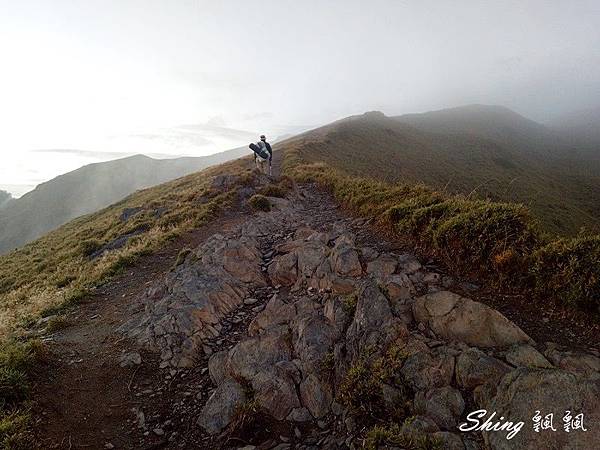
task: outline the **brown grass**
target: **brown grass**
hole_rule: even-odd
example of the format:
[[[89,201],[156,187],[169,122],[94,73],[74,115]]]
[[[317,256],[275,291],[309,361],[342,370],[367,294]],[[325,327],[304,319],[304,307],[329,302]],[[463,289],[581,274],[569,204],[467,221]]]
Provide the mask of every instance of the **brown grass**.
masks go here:
[[[457,274],[486,278],[494,283],[521,290],[535,289],[538,299],[543,301],[551,299],[596,313],[600,311],[600,236],[583,234],[572,238],[555,238],[545,233],[526,207],[519,204],[473,199],[460,195],[450,195],[419,184],[387,183],[370,178],[353,176],[322,163],[306,162],[302,146],[290,146],[284,157],[284,172],[297,180],[315,182],[332,193],[341,204],[359,215],[376,219],[379,224],[407,240],[427,254],[443,262]]]
[[[181,234],[207,222],[222,210],[233,204],[236,190],[240,185],[253,184],[254,176],[243,159],[212,168],[151,188],[139,191],[111,206],[95,213],[74,220],[15,251],[0,257],[0,340],[16,333],[33,322],[41,315],[53,314],[80,301],[97,285],[107,280],[135,262],[137,258],[150,253]],[[223,188],[214,188],[211,183],[216,175],[232,176],[235,182]],[[126,220],[120,219],[125,208],[140,208],[139,212]],[[122,245],[117,249],[110,246],[120,240]]]

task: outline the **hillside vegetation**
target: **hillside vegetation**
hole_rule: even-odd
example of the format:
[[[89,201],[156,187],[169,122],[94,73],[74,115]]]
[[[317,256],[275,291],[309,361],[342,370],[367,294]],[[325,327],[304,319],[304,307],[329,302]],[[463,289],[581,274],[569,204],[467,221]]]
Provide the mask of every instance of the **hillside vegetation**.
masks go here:
[[[592,230],[599,230],[600,167],[591,166],[588,162],[571,158],[567,150],[560,150],[551,132],[543,127],[506,110],[492,107],[477,107],[476,111],[466,115],[462,110],[444,113],[442,119],[435,116],[403,116],[399,118],[390,118],[375,112],[342,120],[287,141],[288,143],[303,142],[303,158],[312,162],[321,161],[352,175],[371,176],[387,182],[423,183],[438,190],[454,194],[459,193],[473,198],[522,203],[528,206],[547,232],[564,235],[576,235],[582,226]]]
[[[109,278],[130,264],[139,256],[153,251],[188,230],[201,225],[211,218],[216,212],[230,204],[235,198],[236,183],[252,183],[252,176],[244,160],[238,160],[135,193],[115,204],[91,215],[81,217],[0,258],[0,336],[6,336],[20,327],[29,323],[41,314],[46,315],[66,305],[72,304],[85,297],[90,289]],[[216,186],[211,179],[216,175],[220,175],[225,184]],[[235,175],[237,182],[231,185],[226,181],[228,175]]]
[[[341,203],[361,216],[372,217],[379,223],[447,265],[451,270],[459,274],[486,278],[511,289],[530,290],[543,302],[552,299],[567,305],[596,313],[600,312],[600,235],[553,238],[542,230],[538,222],[527,208],[521,204],[497,202],[437,191],[422,184],[381,182],[373,178],[349,175],[335,153],[340,146],[332,141],[331,134],[320,135],[321,141],[315,140],[315,134],[289,141],[281,147],[285,153],[284,172],[299,181],[313,181],[332,192]],[[319,162],[314,153],[319,149],[323,155],[335,156],[331,165]]]
[[[0,192],[0,254],[10,251],[79,216],[91,213],[108,206],[139,189],[146,188],[186,175],[213,165],[225,162],[247,154],[249,150],[245,147],[203,157],[190,157],[158,160],[139,155],[106,162],[90,164],[41,184],[21,198],[10,200],[3,209],[2,192]]]

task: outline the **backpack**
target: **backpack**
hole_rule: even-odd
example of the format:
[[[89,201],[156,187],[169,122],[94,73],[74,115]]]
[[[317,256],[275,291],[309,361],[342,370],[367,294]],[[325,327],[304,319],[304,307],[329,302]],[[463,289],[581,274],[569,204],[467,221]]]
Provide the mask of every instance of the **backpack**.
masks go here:
[[[255,154],[263,160],[268,160],[270,156],[268,150],[267,152],[266,144],[262,141],[261,140],[258,144],[250,143],[249,147]]]

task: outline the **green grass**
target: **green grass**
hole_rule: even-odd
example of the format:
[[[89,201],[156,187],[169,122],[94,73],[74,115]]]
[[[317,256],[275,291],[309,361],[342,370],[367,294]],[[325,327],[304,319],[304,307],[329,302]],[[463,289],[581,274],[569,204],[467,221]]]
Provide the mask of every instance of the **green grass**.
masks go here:
[[[306,154],[304,145],[296,143],[285,147],[284,172],[299,181],[315,182],[332,193],[343,206],[361,216],[375,218],[378,224],[385,227],[435,259],[442,261],[456,274],[485,278],[495,284],[520,290],[531,290],[541,302],[550,299],[588,311],[600,312],[600,235],[582,234],[575,237],[556,237],[546,232],[526,206],[515,203],[496,202],[441,192],[421,184],[399,183],[388,183],[370,178],[354,176],[320,162],[311,162],[312,153]]]
[[[25,404],[30,390],[28,375],[33,366],[43,357],[43,347],[39,342],[34,340],[23,342],[13,340],[4,342],[0,347],[0,447],[8,449],[30,449],[35,447],[31,432],[30,414]]]

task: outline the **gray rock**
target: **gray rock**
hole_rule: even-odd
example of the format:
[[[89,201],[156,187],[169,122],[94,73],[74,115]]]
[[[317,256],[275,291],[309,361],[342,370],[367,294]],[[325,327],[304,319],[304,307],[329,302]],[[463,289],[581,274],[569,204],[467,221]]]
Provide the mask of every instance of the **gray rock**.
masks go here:
[[[530,367],[551,368],[552,364],[540,353],[535,348],[528,344],[518,344],[513,346],[506,352],[505,357],[506,361],[515,366],[520,367]]]
[[[219,385],[200,412],[200,416],[198,420],[199,425],[210,434],[214,434],[219,432],[225,428],[230,422],[237,408],[241,406],[246,400],[246,396],[244,390],[240,384],[233,380],[229,379]]]
[[[296,422],[306,422],[312,420],[313,418],[311,414],[307,408],[303,407],[299,407],[291,410],[290,414],[287,416],[286,420]]]
[[[385,286],[388,298],[393,302],[408,300],[417,292],[412,282],[406,274],[390,275],[386,280]]]
[[[308,278],[311,277],[324,260],[329,254],[330,250],[326,245],[316,241],[309,241],[295,252],[297,252],[298,272],[303,276]]]
[[[401,373],[412,388],[416,390],[427,390],[447,386],[451,383],[454,371],[455,360],[454,357],[442,348],[436,348],[430,352],[428,351],[417,352],[409,356],[404,363],[401,369]]]
[[[506,346],[514,344],[531,342],[530,338],[518,327],[497,311],[487,306],[447,291],[441,291],[426,295],[418,298],[413,305],[413,313],[417,321],[425,323],[436,335],[448,340],[454,340],[480,347],[489,347]]]
[[[387,299],[373,281],[368,281],[359,291],[353,320],[347,330],[346,335],[346,342],[350,356],[354,359],[368,348],[381,352],[393,341],[399,337],[409,335],[405,324],[394,316]]]
[[[386,279],[390,275],[394,273],[398,264],[397,259],[391,255],[382,255],[367,264],[367,273],[374,276],[378,279]]]
[[[255,392],[255,399],[261,408],[277,420],[284,420],[290,413],[293,409],[301,406],[298,397],[295,384],[289,375],[282,370],[266,370],[258,373],[254,375],[251,381],[252,387]]]
[[[319,371],[322,363],[333,344],[338,334],[331,324],[322,316],[314,314],[315,315],[308,315],[302,318],[296,319],[292,330],[294,338],[294,352],[301,361],[302,373],[309,373]]]
[[[421,263],[414,256],[407,254],[403,254],[398,259],[398,268],[403,272],[407,274],[412,274],[416,272],[422,268]]]
[[[125,368],[128,367],[132,367],[141,364],[141,356],[139,353],[135,352],[130,352],[132,353],[126,353],[120,356],[119,362],[120,366]]]
[[[292,286],[296,281],[298,276],[297,259],[297,254],[294,252],[276,257],[273,261],[268,270],[269,275],[273,283],[280,284],[283,286]]]
[[[336,244],[331,253],[331,266],[334,272],[341,276],[348,277],[359,277],[362,273],[362,268],[357,251],[353,245],[345,241],[343,241]]]
[[[146,310],[140,317],[136,316],[120,329],[141,344],[161,354],[161,367],[190,367],[194,365],[194,360],[203,347],[204,341],[218,336],[220,327],[220,320],[243,304],[243,299],[248,297],[250,286],[263,287],[266,283],[261,271],[262,259],[256,239],[249,235],[226,238],[222,235],[216,234],[190,253],[183,263],[167,274],[164,280],[150,289],[142,300]]]
[[[596,374],[600,373],[600,358],[594,355],[573,351],[561,351],[551,346],[546,350],[545,354],[555,366],[570,372],[590,375],[596,373]]]
[[[431,418],[441,429],[450,430],[455,428],[461,415],[464,411],[465,403],[460,392],[449,386],[432,389],[426,392],[420,391],[415,397],[415,408],[418,413],[423,414]]]
[[[432,434],[432,437],[441,443],[443,450],[465,450],[465,445],[462,440],[461,437],[456,434],[442,431],[443,432],[436,432]]]
[[[323,313],[325,317],[333,326],[338,333],[343,333],[348,325],[350,320],[348,307],[344,303],[342,299],[336,295],[327,299],[326,304],[325,302]]]
[[[313,417],[318,419],[326,416],[329,412],[333,398],[331,390],[327,383],[323,381],[313,373],[311,373],[300,383],[300,396],[302,400],[302,404],[309,410]]]
[[[600,421],[600,404],[598,400],[600,393],[600,377],[579,376],[561,369],[540,369],[520,368],[514,370],[504,377],[497,389],[497,394],[491,403],[489,410],[497,412],[497,416],[504,416],[514,422],[523,421],[525,426],[511,439],[507,439],[508,431],[484,432],[484,439],[491,449],[499,450],[550,449],[589,449],[596,448],[600,439],[600,427],[596,426]],[[542,430],[538,433],[534,431],[532,420],[537,410],[543,416],[553,412],[556,431]],[[569,410],[574,418],[579,413],[584,413],[584,425],[588,431],[574,430],[566,432],[563,427],[564,412]]]
[[[489,381],[495,384],[507,373],[511,370],[510,366],[497,359],[487,355],[481,351],[475,348],[470,348],[460,354],[456,361],[456,379],[459,386],[468,389],[472,389]]]
[[[226,364],[228,355],[228,351],[221,351],[212,355],[209,360],[208,363],[209,376],[214,384],[217,385],[221,384],[227,377],[226,370]]]
[[[367,262],[369,262],[375,259],[379,256],[379,252],[378,252],[374,249],[370,247],[364,247],[360,249],[360,253],[363,260]]]
[[[401,428],[401,433],[410,435],[413,434],[420,436],[424,433],[431,433],[439,431],[439,428],[433,420],[425,416],[417,415],[404,422]]]
[[[272,328],[263,334],[239,342],[235,347],[230,350],[227,363],[227,371],[232,377],[237,378],[239,377],[248,380],[252,380],[257,373],[273,371],[276,364],[281,361],[289,361],[291,358],[291,349],[289,343],[289,328],[284,326]]]

